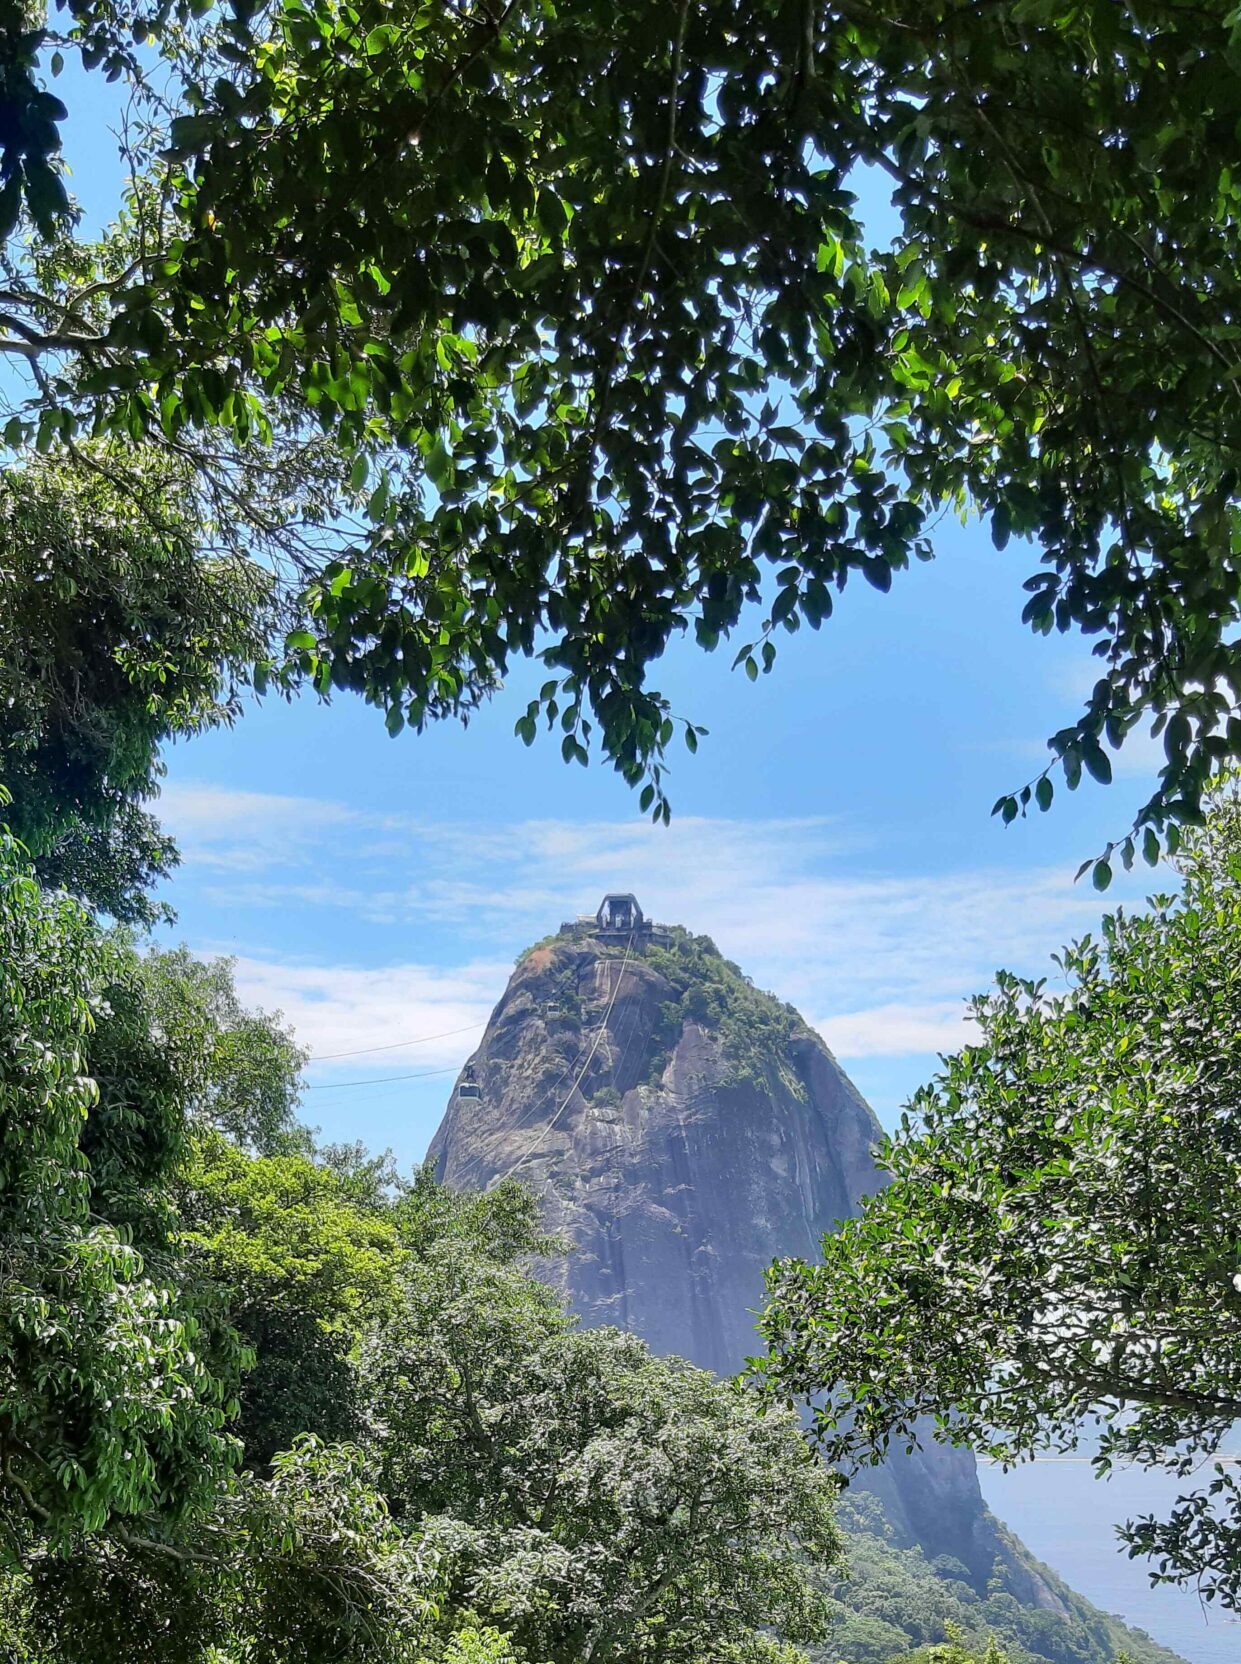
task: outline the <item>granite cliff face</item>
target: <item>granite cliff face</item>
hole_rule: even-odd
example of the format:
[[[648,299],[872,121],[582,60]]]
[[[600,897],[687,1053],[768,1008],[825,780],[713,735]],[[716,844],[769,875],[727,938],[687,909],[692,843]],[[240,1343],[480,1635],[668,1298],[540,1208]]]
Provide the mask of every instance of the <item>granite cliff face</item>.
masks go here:
[[[792,1008],[758,991],[703,938],[643,924],[639,915],[604,916],[605,931],[579,920],[523,955],[455,1092],[429,1153],[439,1178],[458,1188],[481,1189],[513,1173],[541,1196],[547,1223],[575,1245],[560,1271],[573,1306],[589,1324],[614,1324],[642,1335],[653,1348],[729,1375],[759,1349],[753,1316],[763,1297],[763,1270],[780,1255],[816,1256],[822,1234],[858,1210],[861,1197],[882,1182],[870,1152],[880,1130],[873,1114],[824,1044]],[[1070,1624],[1082,1603],[1033,1561],[985,1509],[971,1455],[932,1443],[859,1481],[880,1498],[896,1544],[919,1545],[929,1560],[947,1557],[980,1595],[999,1570],[1008,1598]],[[1036,1657],[1108,1658],[1107,1651],[1034,1653]]]

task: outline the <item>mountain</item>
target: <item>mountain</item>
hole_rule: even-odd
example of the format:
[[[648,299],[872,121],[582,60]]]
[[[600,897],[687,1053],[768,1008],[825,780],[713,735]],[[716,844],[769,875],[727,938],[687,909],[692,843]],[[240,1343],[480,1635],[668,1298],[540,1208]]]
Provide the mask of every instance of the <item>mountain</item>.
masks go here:
[[[548,1226],[570,1240],[574,1250],[554,1270],[585,1323],[617,1325],[643,1336],[654,1349],[730,1375],[758,1348],[753,1316],[763,1297],[763,1270],[779,1255],[815,1256],[821,1238],[883,1181],[871,1157],[879,1123],[823,1042],[792,1007],[758,990],[704,937],[646,921],[632,896],[612,896],[595,916],[572,921],[522,955],[475,1054],[463,1072],[429,1152],[439,1178],[458,1188],[482,1189],[508,1174],[518,1176],[541,1196]],[[1014,1663],[1108,1664],[1122,1644],[1142,1664],[1168,1664],[1174,1655],[1098,1613],[1033,1558],[984,1507],[971,1454],[929,1442],[911,1457],[901,1455],[861,1479],[846,1514],[865,1540],[854,1557],[859,1574],[839,1592],[851,1615],[831,1647],[832,1660],[877,1664],[910,1643],[941,1639],[945,1615],[976,1631],[991,1627],[1013,1648]]]

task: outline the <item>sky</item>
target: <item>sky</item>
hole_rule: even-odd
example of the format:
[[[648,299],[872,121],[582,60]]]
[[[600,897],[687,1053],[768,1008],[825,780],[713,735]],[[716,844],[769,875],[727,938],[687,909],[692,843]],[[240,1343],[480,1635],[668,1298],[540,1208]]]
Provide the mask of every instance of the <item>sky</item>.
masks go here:
[[[942,527],[936,561],[900,576],[888,596],[853,585],[823,631],[788,637],[772,674],[755,684],[686,643],[656,667],[677,711],[711,730],[696,756],[682,755],[671,778],[672,827],[655,827],[638,814],[635,796],[605,766],[564,766],[554,736],[527,749],[511,732],[538,671],[526,665],[466,729],[451,725],[389,739],[379,713],[351,697],[254,704],[235,727],[172,746],[158,812],[180,842],[184,862],[165,892],[179,916],[173,935],[201,953],[234,955],[242,994],[285,1015],[312,1054],[304,1112],[327,1136],[391,1148],[403,1164],[423,1154],[454,1082],[522,949],[613,890],[634,891],[648,915],[706,933],[760,985],[792,1001],[819,1030],[887,1125],[944,1052],[968,1039],[964,1002],[1002,967],[1043,975],[1057,946],[1095,924],[1104,903],[1074,869],[1126,826],[1159,761],[1150,741],[1122,752],[1115,784],[1059,794],[1051,812],[1005,828],[988,813],[994,798],[1040,768],[1046,735],[1070,717],[1093,672],[1082,640],[1033,638],[1020,624],[1021,580],[1033,567],[1029,549],[994,550],[981,527]],[[1108,897],[1137,896],[1154,878],[1143,868]]]
[[[525,749],[512,730],[541,674],[527,664],[470,724],[388,738],[380,714],[351,697],[253,703],[236,727],[171,746],[158,813],[180,842],[184,861],[164,894],[179,916],[169,936],[204,954],[234,956],[241,993],[287,1019],[312,1056],[303,1113],[327,1137],[391,1148],[403,1165],[421,1158],[454,1083],[522,949],[612,890],[633,891],[649,915],[706,933],[760,985],[793,1002],[819,1030],[887,1126],[944,1052],[969,1038],[964,1005],[1002,967],[1042,975],[1055,948],[1096,922],[1103,903],[1075,868],[1128,826],[1161,761],[1157,744],[1137,736],[1120,756],[1114,785],[1058,793],[1052,812],[1002,828],[990,804],[1043,767],[1046,736],[1071,719],[1096,676],[1083,638],[1035,638],[1020,622],[1023,580],[1037,568],[1037,551],[1015,539],[997,553],[984,526],[944,518],[935,536],[936,560],[899,575],[886,597],[856,580],[821,631],[783,637],[774,672],[753,685],[731,668],[732,651],[674,647],[653,671],[678,713],[710,729],[696,757],[682,752],[671,780],[672,827],[656,828],[639,815],[635,794],[601,764],[564,766],[553,738]],[[71,110],[65,152],[88,223],[101,224],[114,208],[122,176],[111,138],[115,93],[69,66],[58,85]],[[862,197],[878,238],[891,220],[882,192],[864,181]],[[1115,886],[1110,900],[1140,896],[1154,878],[1146,868]]]

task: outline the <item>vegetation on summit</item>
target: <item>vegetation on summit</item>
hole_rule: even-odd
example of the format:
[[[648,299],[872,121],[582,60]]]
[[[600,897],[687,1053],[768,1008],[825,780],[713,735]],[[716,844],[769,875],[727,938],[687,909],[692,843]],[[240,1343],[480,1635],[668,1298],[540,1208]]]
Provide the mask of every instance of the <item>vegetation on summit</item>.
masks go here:
[[[645,947],[643,957],[671,983],[677,997],[667,1005],[657,1039],[673,1045],[686,1021],[694,1021],[717,1032],[734,1080],[762,1083],[766,1072],[775,1066],[784,1044],[806,1026],[795,1008],[756,988],[739,967],[722,956],[711,939],[674,927],[667,944]],[[652,1072],[658,1072],[658,1056]]]

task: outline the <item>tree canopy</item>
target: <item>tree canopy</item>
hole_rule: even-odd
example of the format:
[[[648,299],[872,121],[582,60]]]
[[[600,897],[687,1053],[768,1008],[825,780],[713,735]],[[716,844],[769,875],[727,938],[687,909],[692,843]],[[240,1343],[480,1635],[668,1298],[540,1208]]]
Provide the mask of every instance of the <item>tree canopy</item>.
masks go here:
[[[398,1520],[415,1521],[444,1555],[454,1603],[504,1625],[527,1656],[565,1664],[665,1660],[670,1664],[777,1664],[800,1656],[790,1644],[826,1638],[833,1605],[814,1584],[813,1569],[831,1564],[841,1547],[831,1517],[835,1481],[805,1444],[793,1416],[762,1416],[754,1395],[678,1361],[655,1358],[643,1342],[613,1329],[579,1331],[559,1296],[518,1267],[498,1265],[449,1238],[406,1269],[399,1312],[370,1340],[363,1359],[364,1397],[375,1426],[383,1430],[381,1485]]]
[[[202,1312],[179,1286],[169,1263],[172,1245],[166,1182],[181,1145],[186,1054],[172,1037],[154,1043],[131,953],[106,941],[74,901],[42,895],[9,835],[0,832],[0,1240],[3,1256],[3,1300],[0,1304],[0,1505],[10,1545],[37,1531],[54,1539],[150,1513],[176,1519],[202,1501],[231,1466],[234,1441],[226,1426],[240,1359],[225,1337],[213,1358],[200,1343]],[[105,1074],[100,1064],[123,1057],[122,1069]]]
[[[359,1664],[646,1664],[798,1664],[797,1642],[823,1638],[834,1606],[816,1580],[840,1556],[831,1477],[807,1448],[794,1416],[766,1413],[756,1395],[675,1362],[614,1331],[582,1334],[528,1262],[556,1248],[539,1228],[534,1199],[513,1183],[476,1198],[452,1196],[423,1172],[407,1182],[356,1150],[318,1149],[293,1117],[301,1058],[277,1019],[242,1010],[225,964],[202,965],[183,953],[140,952],[124,934],[104,931],[75,899],[43,892],[8,835],[0,853],[0,1637],[20,1664],[307,1664],[341,1656]]]
[[[850,576],[887,588],[909,560],[928,556],[940,512],[978,510],[1001,548],[1015,535],[1039,548],[1024,613],[1034,631],[1081,629],[1097,639],[1099,679],[1080,718],[1052,737],[1049,767],[996,805],[1006,819],[1052,800],[1053,776],[1109,778],[1109,750],[1148,720],[1163,734],[1167,763],[1122,858],[1195,816],[1204,780],[1241,747],[1236,644],[1237,439],[1233,429],[1238,215],[1232,148],[1241,95],[1241,51],[1226,7],[1014,0],[983,8],[936,0],[895,8],[837,0],[588,4],[486,0],[459,9],[379,0],[265,0],[213,9],[193,0],[64,0],[8,42],[0,218],[8,235],[0,349],[26,386],[10,397],[7,444],[70,447],[82,465],[122,473],[133,442],[175,459],[211,535],[257,539],[286,562],[306,614],[288,636],[289,667],[321,689],[355,688],[384,709],[391,730],[472,707],[520,652],[542,654],[549,679],[516,726],[528,741],[542,715],[578,761],[595,741],[662,815],[666,746],[699,734],[647,681],[650,664],[682,632],[709,649],[737,633],[747,673],[770,667],[783,631],[822,624]],[[123,214],[101,242],[76,237],[56,158],[64,110],[49,81],[68,52],[129,86],[123,138],[136,178]],[[892,245],[873,248],[857,188],[880,180],[897,213]]]
[[[863,1462],[916,1437],[917,1418],[932,1416],[937,1435],[1010,1462],[1087,1443],[1099,1472],[1126,1461],[1189,1475],[1220,1450],[1241,1416],[1241,1226],[1236,1088],[1241,1051],[1241,803],[1230,789],[1184,848],[1182,890],[1133,915],[1119,910],[1056,960],[1068,991],[1007,975],[971,1006],[982,1039],[946,1061],[943,1073],[915,1096],[900,1131],[878,1153],[892,1181],[823,1245],[823,1263],[779,1262],[770,1273],[770,1303],[761,1324],[771,1355],[758,1366],[777,1393],[811,1396],[828,1457]],[[1176,1504],[1168,1520],[1131,1520],[1120,1532],[1132,1555],[1150,1555],[1155,1580],[1189,1581],[1230,1609],[1241,1601],[1241,1491],[1231,1470],[1222,1468]]]
[[[201,548],[202,527],[177,501],[185,470],[140,463],[130,469],[133,490],[157,494],[159,522],[149,519],[120,485],[99,475],[37,458],[0,472],[0,779],[10,796],[2,818],[32,856],[39,877],[128,922],[150,923],[158,913],[149,890],[176,862],[175,848],[143,803],[155,795],[162,772],[161,743],[235,718],[241,689],[269,652],[275,622],[271,578],[241,555],[215,557]]]

